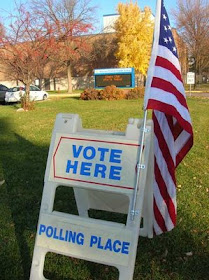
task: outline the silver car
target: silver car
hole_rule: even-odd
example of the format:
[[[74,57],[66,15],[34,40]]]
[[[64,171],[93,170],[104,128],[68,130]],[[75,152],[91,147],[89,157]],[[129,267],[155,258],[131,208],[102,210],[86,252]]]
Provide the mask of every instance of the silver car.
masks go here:
[[[5,97],[5,102],[7,103],[20,102],[21,98],[25,93],[25,88],[21,86],[17,86],[10,89],[10,90],[6,92]],[[48,93],[45,91],[41,90],[37,87],[33,85],[31,85],[30,88],[30,92],[29,96],[31,101],[33,100],[35,101],[42,100],[46,100],[48,97]]]

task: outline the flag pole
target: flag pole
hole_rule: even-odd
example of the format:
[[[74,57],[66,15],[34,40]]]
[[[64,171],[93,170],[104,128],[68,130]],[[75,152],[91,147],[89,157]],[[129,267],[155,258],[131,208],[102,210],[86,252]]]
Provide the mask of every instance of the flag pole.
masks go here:
[[[150,91],[154,69],[156,59],[158,51],[158,45],[160,30],[160,22],[161,8],[161,4],[162,0],[157,0],[156,6],[155,19],[155,25],[154,29],[153,42],[151,56],[148,70],[146,84],[145,88],[144,103],[144,107],[146,110],[148,99],[149,99]]]
[[[131,216],[131,220],[133,221],[135,216],[138,215],[138,211],[136,211],[136,205],[137,195],[139,183],[139,181],[141,173],[141,169],[145,168],[144,167],[144,165],[142,165],[142,157],[144,142],[146,129],[147,111],[146,109],[145,111],[143,107],[144,113],[143,122],[142,124],[140,138],[140,149],[139,156],[137,164],[137,173],[136,180],[133,197],[132,199]]]
[[[147,103],[149,96],[149,92],[151,85],[154,68],[156,57],[157,56],[158,40],[160,31],[159,26],[160,28],[160,22],[161,4],[162,0],[157,0],[156,6],[155,21],[155,26],[153,39],[153,43],[151,57],[148,71],[145,89],[144,102],[143,110],[144,112],[143,120],[141,128],[140,139],[139,144],[140,142],[140,150],[137,165],[137,170],[136,181],[133,195],[132,199],[131,210],[131,220],[133,221],[136,215],[139,215],[138,210],[136,210],[136,203],[138,190],[139,186],[139,182],[141,174],[141,169],[146,168],[142,163],[142,157],[143,149],[145,138],[146,127],[147,115],[147,108],[146,110]]]

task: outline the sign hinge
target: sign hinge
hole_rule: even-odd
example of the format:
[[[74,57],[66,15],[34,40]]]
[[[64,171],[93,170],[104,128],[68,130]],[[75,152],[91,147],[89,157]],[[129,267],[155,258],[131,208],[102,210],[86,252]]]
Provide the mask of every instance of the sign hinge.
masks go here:
[[[143,164],[137,164],[137,169],[145,169],[146,166]]]
[[[131,212],[131,216],[138,216],[140,212],[139,210],[132,210]]]
[[[146,133],[150,132],[150,129],[145,127],[145,128],[142,130]]]

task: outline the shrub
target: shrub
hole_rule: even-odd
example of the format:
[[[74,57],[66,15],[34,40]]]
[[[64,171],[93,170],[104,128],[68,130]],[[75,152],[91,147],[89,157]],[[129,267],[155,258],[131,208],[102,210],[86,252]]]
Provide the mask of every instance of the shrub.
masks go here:
[[[85,100],[111,100],[130,99],[134,99],[143,98],[144,96],[144,89],[143,87],[139,87],[132,89],[122,89],[118,88],[114,85],[113,85],[105,87],[103,90],[97,90],[92,88],[84,90],[85,91],[81,93],[80,99]]]
[[[134,88],[130,90],[126,93],[126,97],[124,98],[129,99],[134,99],[143,98],[144,96],[144,87],[137,87],[135,88]]]
[[[114,85],[110,85],[112,86],[108,86],[103,89],[105,90],[102,90],[101,94],[103,98],[101,99],[110,100],[116,100],[125,99],[125,92],[122,90],[118,88]]]
[[[84,92],[81,93],[80,98],[80,99],[85,100],[96,100],[100,99],[100,91],[99,91],[95,89],[91,88],[89,89],[85,89]]]

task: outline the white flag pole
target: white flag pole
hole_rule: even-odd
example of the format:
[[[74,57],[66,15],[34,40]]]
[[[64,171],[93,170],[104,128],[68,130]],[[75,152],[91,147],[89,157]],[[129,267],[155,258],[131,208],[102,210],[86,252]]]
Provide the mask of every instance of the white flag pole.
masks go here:
[[[157,0],[156,6],[155,21],[155,26],[154,30],[153,43],[151,56],[148,70],[146,84],[145,89],[144,104],[144,108],[146,111],[148,100],[150,97],[150,89],[153,75],[155,63],[158,51],[159,42],[160,28],[161,10],[161,6],[162,0]]]
[[[145,110],[144,113],[143,123],[141,127],[140,140],[140,149],[139,156],[137,164],[137,170],[136,181],[133,195],[132,199],[131,216],[131,220],[133,221],[135,216],[138,215],[138,211],[136,209],[136,205],[137,195],[138,191],[139,183],[141,172],[140,172],[143,167],[142,162],[142,157],[144,141],[146,128],[147,110]]]
[[[150,89],[153,75],[154,67],[157,55],[158,46],[159,42],[160,26],[161,4],[162,0],[157,0],[156,6],[155,21],[155,27],[154,31],[153,44],[151,56],[148,72],[147,77],[145,89],[144,104],[143,108],[144,112],[143,122],[141,127],[140,140],[140,150],[137,165],[137,170],[136,181],[133,195],[132,199],[131,214],[131,219],[132,221],[137,214],[138,216],[138,212],[136,209],[136,203],[138,190],[139,186],[139,182],[141,174],[141,169],[145,167],[142,164],[142,156],[144,143],[146,128],[147,114],[147,110],[146,108],[150,93]]]

